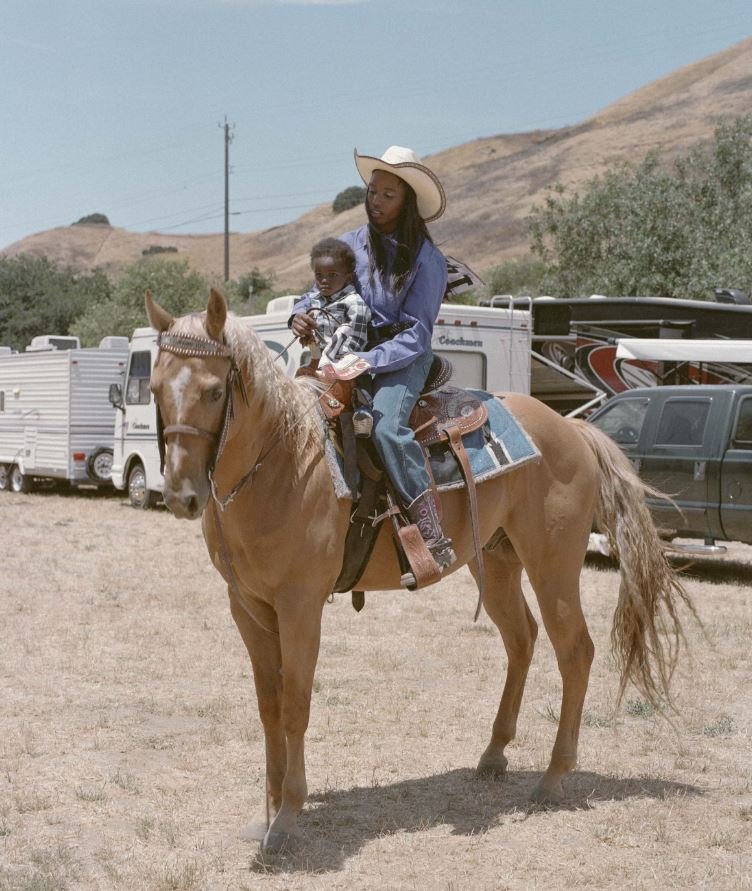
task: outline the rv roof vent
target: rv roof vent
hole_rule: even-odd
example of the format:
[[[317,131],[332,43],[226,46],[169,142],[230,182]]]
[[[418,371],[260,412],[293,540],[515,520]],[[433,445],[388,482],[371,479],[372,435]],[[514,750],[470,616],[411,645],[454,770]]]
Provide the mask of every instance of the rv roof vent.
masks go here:
[[[124,336],[114,336],[106,336],[100,341],[99,346],[100,349],[110,349],[127,350],[129,346],[129,339]]]
[[[288,295],[274,298],[269,301],[266,308],[266,313],[268,314],[280,312],[291,312],[294,304],[299,298],[297,295]]]
[[[13,355],[14,351],[11,347],[7,346],[0,346],[0,356]]]
[[[69,350],[80,349],[80,342],[78,337],[71,336],[41,335],[33,338],[29,346],[26,347],[26,351],[63,350]]]

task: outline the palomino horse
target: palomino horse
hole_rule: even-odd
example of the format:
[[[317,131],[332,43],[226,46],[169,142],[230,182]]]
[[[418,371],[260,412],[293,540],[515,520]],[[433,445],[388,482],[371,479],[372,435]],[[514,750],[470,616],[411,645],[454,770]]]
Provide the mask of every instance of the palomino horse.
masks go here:
[[[253,330],[228,313],[223,295],[212,289],[206,312],[174,319],[147,294],[146,303],[150,324],[160,333],[161,347],[150,381],[163,419],[166,448],[164,501],[176,517],[201,520],[210,559],[227,582],[232,615],[250,655],[266,747],[266,805],[255,831],[264,851],[279,851],[294,834],[307,793],[304,748],[324,605],[340,572],[351,505],[336,498],[324,452],[322,427],[311,385],[287,378]],[[652,702],[669,702],[668,687],[682,633],[676,607],[691,604],[669,565],[643,499],[647,491],[616,445],[587,423],[564,419],[532,397],[507,393],[505,403],[537,445],[542,459],[482,483],[478,491],[478,508],[486,568],[484,607],[500,632],[508,659],[506,680],[491,736],[477,768],[480,775],[504,775],[507,765],[504,749],[513,737],[538,628],[522,594],[521,573],[526,570],[556,655],[563,683],[559,725],[549,765],[532,796],[538,802],[558,800],[563,794],[562,779],[576,765],[579,728],[594,649],[580,605],[579,579],[593,522],[605,530],[622,569],[611,640],[621,674],[620,698],[629,680]],[[464,492],[452,490],[442,495],[444,524],[459,557],[454,569],[468,563],[475,573],[473,537]],[[400,576],[389,529],[382,529],[359,588],[371,590],[399,589]]]

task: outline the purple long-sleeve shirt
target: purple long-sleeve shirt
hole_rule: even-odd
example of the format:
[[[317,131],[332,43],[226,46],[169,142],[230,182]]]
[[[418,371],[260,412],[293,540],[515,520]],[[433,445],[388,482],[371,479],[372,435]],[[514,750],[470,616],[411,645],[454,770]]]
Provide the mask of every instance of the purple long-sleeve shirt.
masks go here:
[[[369,276],[368,253],[368,224],[339,237],[352,248],[356,258],[356,286],[372,313],[371,325],[376,328],[397,323],[408,323],[408,327],[387,341],[357,354],[369,362],[373,373],[382,373],[404,368],[430,347],[434,323],[438,316],[447,285],[447,269],[445,257],[432,242],[425,240],[419,250],[412,270],[405,285],[397,296],[388,286],[388,275],[393,266],[396,254],[396,242],[392,236],[382,235],[386,258],[387,282],[383,282],[377,270],[371,282]],[[308,310],[310,298],[307,293],[294,306],[293,315]]]

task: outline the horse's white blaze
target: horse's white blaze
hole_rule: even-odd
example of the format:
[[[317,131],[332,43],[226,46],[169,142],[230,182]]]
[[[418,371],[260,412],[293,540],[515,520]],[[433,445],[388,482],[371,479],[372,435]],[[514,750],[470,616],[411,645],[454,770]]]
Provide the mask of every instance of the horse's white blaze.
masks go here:
[[[177,441],[173,441],[167,455],[167,460],[171,476],[172,487],[177,494],[179,490],[186,491],[187,479],[182,474],[182,464],[188,457],[188,450],[183,446],[179,445]],[[174,484],[175,479],[180,481],[180,485],[177,489]]]
[[[170,387],[176,411],[176,417],[180,419],[186,389],[191,377],[191,369],[187,366],[183,366],[173,380],[168,383]]]

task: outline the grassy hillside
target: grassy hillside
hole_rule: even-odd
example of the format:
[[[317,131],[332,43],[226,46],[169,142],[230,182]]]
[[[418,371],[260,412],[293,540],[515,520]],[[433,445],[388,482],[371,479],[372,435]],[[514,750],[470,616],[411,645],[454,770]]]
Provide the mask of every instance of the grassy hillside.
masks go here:
[[[442,152],[427,159],[442,178],[448,195],[447,213],[430,229],[443,250],[466,261],[480,274],[501,261],[527,252],[525,217],[557,182],[573,189],[618,161],[639,161],[653,148],[669,160],[697,141],[710,139],[720,119],[747,114],[752,104],[752,39],[748,39],[721,53],[688,66],[646,86],[577,125],[562,129],[482,138]],[[98,266],[113,272],[139,258],[143,250],[153,245],[173,246],[202,273],[220,278],[223,270],[223,234],[197,236],[151,233],[141,234],[102,225],[75,225],[33,234],[0,252],[11,256],[23,251],[46,256],[57,262],[88,268]],[[231,236],[231,277],[237,277],[254,266],[274,272],[278,286],[293,289],[309,280],[308,251],[314,240],[356,227],[365,219],[362,207],[334,216],[329,205],[322,205],[287,225]]]

